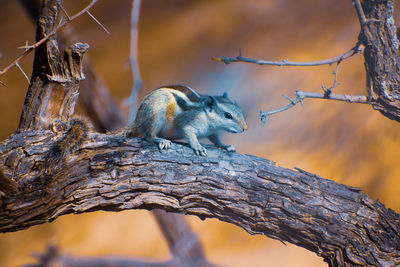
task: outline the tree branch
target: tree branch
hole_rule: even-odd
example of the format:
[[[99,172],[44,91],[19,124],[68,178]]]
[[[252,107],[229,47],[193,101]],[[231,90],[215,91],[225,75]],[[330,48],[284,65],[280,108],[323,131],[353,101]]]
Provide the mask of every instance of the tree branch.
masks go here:
[[[299,103],[303,104],[302,101],[307,98],[322,99],[329,100],[342,101],[350,103],[370,104],[373,103],[373,100],[369,100],[368,97],[359,95],[332,94],[331,93],[327,94],[326,92],[323,93],[296,91],[296,99],[291,99],[284,95],[290,102],[290,103],[280,108],[268,111],[259,111],[259,115],[261,120],[261,125],[264,125],[266,123],[269,116],[282,112],[289,109],[293,107]]]
[[[352,265],[400,265],[400,218],[398,214],[362,193],[360,189],[353,188],[330,181],[304,171],[295,171],[276,166],[270,161],[252,156],[232,153],[210,148],[208,157],[195,156],[189,147],[177,144],[168,152],[160,153],[155,145],[138,138],[128,139],[116,136],[92,133],[79,151],[67,159],[66,163],[58,168],[53,177],[47,177],[41,165],[48,150],[59,137],[52,132],[41,130],[15,134],[0,144],[0,159],[3,184],[13,182],[18,184],[18,194],[2,188],[3,194],[0,211],[0,232],[15,231],[53,220],[64,214],[88,212],[98,210],[119,211],[129,209],[151,209],[159,208],[169,211],[195,215],[201,218],[215,218],[238,225],[252,234],[261,234],[303,247],[318,254],[333,266]]]
[[[61,253],[57,246],[50,246],[47,251],[43,254],[35,255],[38,261],[38,263],[26,265],[23,267],[50,267],[54,266],[71,267],[142,267],[183,267],[187,266],[204,267],[210,267],[214,266],[206,262],[193,262],[183,261],[179,258],[175,258],[162,262],[157,262],[141,260],[138,260],[130,258],[117,258],[112,256],[100,257],[93,258],[93,257],[80,258]]]
[[[235,57],[213,57],[212,60],[216,61],[220,61],[226,64],[234,63],[239,62],[256,64],[260,65],[281,66],[279,67],[288,66],[310,66],[331,65],[337,63],[351,57],[356,54],[360,53],[360,46],[358,43],[352,48],[343,54],[330,59],[322,60],[318,61],[302,62],[290,61],[286,60],[278,61],[272,61],[260,60],[251,58],[243,57],[240,49],[239,51],[239,55]]]

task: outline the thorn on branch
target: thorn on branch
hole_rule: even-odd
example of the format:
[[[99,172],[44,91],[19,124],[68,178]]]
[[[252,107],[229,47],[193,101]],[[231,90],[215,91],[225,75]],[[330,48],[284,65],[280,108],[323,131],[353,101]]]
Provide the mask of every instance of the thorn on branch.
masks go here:
[[[68,21],[71,21],[71,18],[68,14],[63,5],[61,5],[61,8],[63,12],[67,18]]]
[[[22,73],[28,82],[29,84],[30,82],[28,75],[27,75],[19,64],[18,62],[15,64],[16,66]]]
[[[294,101],[294,100],[283,94],[282,96],[287,99],[294,105],[296,104]]]
[[[88,9],[86,12],[99,26],[109,35],[111,35],[111,34],[102,23],[95,18],[89,11]]]

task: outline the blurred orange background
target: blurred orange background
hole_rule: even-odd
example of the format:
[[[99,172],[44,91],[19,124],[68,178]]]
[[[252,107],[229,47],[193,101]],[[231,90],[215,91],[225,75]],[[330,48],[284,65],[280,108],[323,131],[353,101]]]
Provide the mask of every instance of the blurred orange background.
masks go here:
[[[234,144],[238,152],[251,154],[267,158],[287,168],[297,167],[350,186],[360,187],[370,196],[381,201],[388,207],[400,213],[400,124],[390,120],[366,105],[320,100],[304,100],[304,107],[300,105],[271,117],[265,126],[261,127],[257,111],[278,108],[289,103],[281,94],[294,97],[295,90],[322,92],[321,85],[332,86],[334,66],[308,67],[273,67],[236,63],[228,65],[210,60],[214,56],[236,56],[240,47],[244,56],[262,59],[308,61],[330,58],[343,53],[355,45],[359,31],[359,24],[351,1],[285,0],[247,0],[147,0],[142,3],[139,30],[139,62],[146,91],[141,93],[140,98],[149,90],[165,84],[186,84],[204,94],[220,94],[225,91],[243,107],[250,128],[244,134],[223,136],[226,143]],[[35,252],[44,252],[50,244],[57,244],[63,252],[76,256],[118,255],[153,260],[169,259],[168,248],[150,212],[133,210],[116,213],[96,212],[87,214],[63,216],[53,222],[14,233],[0,234],[0,266],[18,266],[34,261],[31,254]],[[109,37],[87,14],[72,23],[79,40],[92,46],[88,52],[94,65],[116,101],[128,115],[128,107],[125,103],[130,94],[132,83],[129,61],[131,0],[103,1],[96,4],[91,12],[112,32]],[[201,221],[196,217],[186,216],[203,243],[207,256],[212,262],[225,266],[325,266],[321,258],[306,250],[292,245],[287,246],[263,236],[251,236],[238,227],[212,219]],[[0,0],[0,68],[4,68],[22,52],[17,47],[34,42],[35,28],[17,0]],[[8,137],[17,127],[28,83],[18,69],[14,68],[0,78],[7,86],[0,86],[0,141]],[[341,84],[334,93],[365,94],[365,74],[362,54],[341,63],[337,79]],[[90,1],[65,1],[65,7],[69,14],[75,14]],[[31,54],[21,62],[21,67],[30,75],[33,59]]]

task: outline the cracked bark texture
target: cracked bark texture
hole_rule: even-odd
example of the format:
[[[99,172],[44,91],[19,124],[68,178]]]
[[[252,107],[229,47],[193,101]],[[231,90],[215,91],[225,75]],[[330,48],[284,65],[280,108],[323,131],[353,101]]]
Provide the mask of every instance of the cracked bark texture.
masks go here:
[[[360,41],[365,47],[364,51],[365,65],[367,76],[367,90],[371,87],[375,96],[371,96],[377,100],[373,104],[373,108],[379,111],[385,116],[393,120],[400,122],[400,74],[399,41],[396,34],[396,28],[393,16],[394,8],[394,0],[366,0],[361,2],[363,11],[365,15],[365,22],[361,20],[361,32],[359,37]]]
[[[332,266],[373,265],[378,266],[394,266],[400,264],[400,216],[378,201],[374,201],[359,189],[346,186],[300,170],[296,171],[279,167],[268,160],[249,155],[242,155],[209,148],[210,153],[208,157],[195,156],[190,148],[176,143],[170,152],[159,152],[156,146],[138,138],[126,139],[122,137],[91,133],[89,138],[78,152],[69,158],[65,165],[61,166],[53,177],[47,177],[40,167],[45,153],[61,135],[42,130],[14,134],[0,145],[2,172],[3,179],[19,186],[17,192],[3,190],[0,214],[0,232],[16,231],[34,225],[51,221],[64,214],[88,212],[99,210],[118,211],[129,209],[153,209],[160,208],[168,211],[196,215],[202,218],[215,218],[238,225],[251,234],[261,234],[298,245],[316,253]]]
[[[50,40],[41,45],[35,50],[35,54],[32,75],[29,87],[26,96],[18,129],[20,131],[28,129],[38,129],[55,121],[68,121],[74,111],[74,106],[79,94],[79,81],[84,80],[84,75],[82,71],[82,56],[89,47],[87,44],[77,43],[66,48],[65,51],[61,52],[56,41],[55,35],[48,39]],[[60,6],[59,1],[43,1],[37,25],[36,40],[38,41],[53,31],[58,20]]]

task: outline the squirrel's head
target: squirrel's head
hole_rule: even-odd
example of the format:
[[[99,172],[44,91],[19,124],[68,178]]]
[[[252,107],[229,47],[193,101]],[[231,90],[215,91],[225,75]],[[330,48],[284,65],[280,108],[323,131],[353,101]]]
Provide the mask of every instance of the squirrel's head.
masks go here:
[[[218,130],[224,130],[233,133],[240,133],[248,129],[247,123],[246,123],[243,112],[237,103],[231,101],[228,97],[226,92],[221,96],[205,96],[203,100],[203,107],[209,119],[210,126]]]

